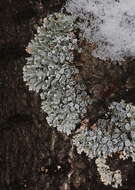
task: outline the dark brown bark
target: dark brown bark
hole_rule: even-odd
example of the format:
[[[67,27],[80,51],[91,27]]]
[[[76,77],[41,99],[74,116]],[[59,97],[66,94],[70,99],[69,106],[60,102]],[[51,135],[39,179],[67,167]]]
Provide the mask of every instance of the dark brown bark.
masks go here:
[[[0,3],[0,190],[21,190],[25,189],[30,190],[85,190],[113,189],[110,187],[106,187],[100,182],[94,161],[90,161],[83,155],[78,155],[72,146],[70,138],[62,134],[57,133],[55,129],[50,128],[47,124],[45,118],[45,114],[40,111],[40,99],[35,93],[29,92],[22,79],[22,69],[24,64],[26,63],[25,58],[28,56],[25,50],[25,48],[35,32],[36,32],[35,26],[40,23],[40,19],[47,15],[49,13],[59,10],[64,2],[63,0],[25,0],[21,1],[17,0],[1,0]],[[110,162],[114,169],[119,167],[123,172],[123,178],[128,180],[124,182],[122,190],[135,190],[135,165],[130,160],[120,163],[114,157]]]

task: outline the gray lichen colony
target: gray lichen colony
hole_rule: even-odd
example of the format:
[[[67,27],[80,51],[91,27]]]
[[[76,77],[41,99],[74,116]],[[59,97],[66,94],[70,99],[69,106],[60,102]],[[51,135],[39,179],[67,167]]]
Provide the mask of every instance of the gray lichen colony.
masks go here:
[[[131,157],[134,162],[135,160],[135,107],[131,104],[127,104],[123,101],[119,102],[121,103],[113,102],[111,105],[109,109],[110,119],[99,119],[96,124],[96,129],[92,130],[83,129],[80,133],[74,136],[74,140],[73,141],[77,148],[80,153],[84,151],[90,158],[100,157],[107,158],[107,156],[111,156],[114,154],[112,153],[117,153],[121,152],[120,157],[120,158],[125,159],[129,157]]]
[[[87,94],[85,90],[85,86],[81,80],[76,81],[73,79],[75,75],[79,73],[78,69],[71,65],[73,61],[73,50],[78,48],[77,44],[77,40],[73,32],[74,28],[73,24],[74,24],[73,20],[71,16],[65,16],[62,14],[55,14],[50,16],[45,19],[42,27],[38,29],[38,33],[33,40],[29,44],[28,48],[32,50],[31,52],[32,56],[27,59],[27,65],[24,67],[23,72],[24,80],[29,87],[29,90],[33,90],[37,92],[40,92],[40,96],[42,101],[42,108],[48,115],[47,120],[50,126],[57,127],[57,130],[66,133],[68,136],[76,127],[84,116],[87,111],[86,107],[88,103],[89,99]]]
[[[76,145],[78,153],[85,152],[90,159],[97,158],[97,166],[102,180],[104,184],[113,184],[114,188],[121,184],[121,176],[120,172],[111,172],[104,162],[108,156],[112,156],[114,153],[118,153],[120,159],[124,159],[131,157],[134,162],[135,160],[135,106],[126,103],[123,101],[119,102],[114,102],[110,105],[108,113],[106,115],[106,119],[99,119],[96,123],[94,129],[80,128],[76,130],[80,125],[80,123],[87,115],[87,107],[92,101],[88,95],[84,83],[79,75],[79,70],[73,65],[74,59],[74,50],[79,51],[78,42],[74,32],[76,28],[73,17],[58,13],[51,15],[44,19],[43,26],[38,28],[38,32],[28,46],[28,50],[31,56],[27,58],[27,62],[23,69],[23,79],[29,87],[29,90],[35,91],[40,94],[42,110],[48,114],[47,119],[49,125],[58,129],[58,131],[63,132],[69,135],[73,132],[75,132],[73,136],[73,144]],[[104,181],[106,180],[113,180],[111,181]]]

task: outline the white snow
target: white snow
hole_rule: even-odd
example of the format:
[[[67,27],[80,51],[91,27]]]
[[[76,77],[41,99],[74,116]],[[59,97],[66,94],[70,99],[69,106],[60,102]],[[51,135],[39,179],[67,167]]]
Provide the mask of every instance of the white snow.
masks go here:
[[[123,58],[130,57],[135,57],[135,0],[69,0],[66,6],[67,11],[76,17],[83,19],[83,20],[80,24],[80,28],[82,29],[84,37],[90,41],[97,44],[97,48],[92,52],[93,56],[98,57],[104,60],[110,59],[113,61],[121,61],[125,59]]]

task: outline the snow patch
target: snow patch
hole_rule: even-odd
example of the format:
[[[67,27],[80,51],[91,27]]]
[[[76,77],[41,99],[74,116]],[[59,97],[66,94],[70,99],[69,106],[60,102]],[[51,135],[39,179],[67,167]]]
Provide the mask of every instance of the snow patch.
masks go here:
[[[92,53],[94,57],[98,57],[101,59],[106,60],[110,59],[113,61],[122,61],[126,59],[124,58],[131,57],[135,57],[135,0],[69,0],[66,6],[67,11],[71,13],[75,18],[79,18],[83,21],[79,24],[85,38],[92,42],[96,43],[97,47]]]

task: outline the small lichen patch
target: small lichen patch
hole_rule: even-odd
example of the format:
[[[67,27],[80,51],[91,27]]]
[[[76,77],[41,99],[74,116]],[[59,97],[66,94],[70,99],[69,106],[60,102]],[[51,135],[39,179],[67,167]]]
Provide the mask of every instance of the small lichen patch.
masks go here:
[[[111,171],[109,167],[106,163],[106,159],[102,158],[97,158],[95,162],[96,162],[98,173],[99,171],[101,181],[106,185],[111,185],[112,187],[119,188],[117,187],[122,186],[122,180],[121,171],[119,170]]]

